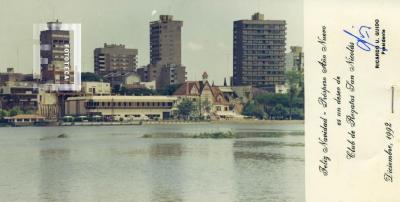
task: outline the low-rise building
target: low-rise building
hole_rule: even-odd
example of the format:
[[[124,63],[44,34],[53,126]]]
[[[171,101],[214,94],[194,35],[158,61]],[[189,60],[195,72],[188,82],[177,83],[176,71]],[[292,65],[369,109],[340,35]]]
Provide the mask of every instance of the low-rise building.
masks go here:
[[[83,94],[88,95],[110,95],[111,93],[111,88],[110,83],[102,82],[82,82],[81,86],[81,90]]]
[[[58,104],[58,97],[56,93],[52,93],[43,91],[40,91],[38,95],[38,115],[42,116],[49,120],[57,120],[60,114],[60,108]]]
[[[36,83],[30,82],[9,82],[4,86],[0,86],[0,107],[3,109],[10,109],[14,107],[18,107],[26,112],[28,110],[32,111],[36,111],[38,104],[37,95],[38,97],[39,88]]]
[[[203,81],[188,81],[184,83],[175,91],[173,95],[177,97],[179,102],[182,100],[187,99],[193,101],[198,106],[199,114],[203,116],[212,116],[218,113],[226,111],[231,111],[229,102],[225,99],[223,92],[218,88],[220,87],[210,85],[207,79],[208,76],[206,72],[203,72]]]
[[[84,116],[99,115],[110,120],[123,119],[123,120],[138,119],[142,117],[146,117],[150,119],[169,119],[172,115],[177,98],[168,96],[82,96],[80,97],[71,97],[66,100],[65,107],[65,115],[74,116]]]
[[[276,85],[275,88],[275,93],[278,94],[284,94],[288,93],[288,85],[286,84],[282,84],[284,85]]]
[[[141,78],[141,75],[135,72],[130,72],[126,73],[122,72],[115,72],[105,75],[104,78],[111,84],[111,88],[117,88],[124,87],[129,89],[138,88],[156,89],[156,80],[147,81],[147,82]]]
[[[232,86],[232,90],[233,90],[235,95],[244,103],[246,103],[253,99],[254,97],[254,90],[255,88],[250,85],[247,85],[243,86]]]
[[[187,76],[186,67],[181,65],[171,64],[159,65],[161,64],[153,65],[155,64],[150,64],[148,65],[137,69],[137,73],[139,74],[142,81],[146,82],[155,81],[157,89],[159,89],[165,87],[169,85],[180,84],[184,83],[187,79]]]
[[[33,79],[33,75],[31,74],[26,74],[18,73],[14,72],[14,68],[8,67],[10,68],[7,68],[6,72],[0,72],[0,86],[4,86],[8,84],[7,83],[17,82],[26,81],[32,81]]]
[[[34,114],[20,114],[10,117],[6,117],[6,121],[7,119],[9,123],[14,126],[31,126],[35,124],[35,123],[42,122],[45,120],[45,117]]]

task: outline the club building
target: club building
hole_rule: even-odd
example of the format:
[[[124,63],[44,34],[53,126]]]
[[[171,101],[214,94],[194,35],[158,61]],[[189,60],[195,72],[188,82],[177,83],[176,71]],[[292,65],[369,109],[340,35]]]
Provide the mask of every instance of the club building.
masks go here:
[[[65,104],[66,111],[65,114],[69,116],[82,116],[99,115],[106,118],[115,118],[116,117],[124,119],[147,117],[150,119],[168,119],[172,116],[172,112],[174,108],[177,98],[165,96],[84,96],[82,97],[72,97],[68,98]]]

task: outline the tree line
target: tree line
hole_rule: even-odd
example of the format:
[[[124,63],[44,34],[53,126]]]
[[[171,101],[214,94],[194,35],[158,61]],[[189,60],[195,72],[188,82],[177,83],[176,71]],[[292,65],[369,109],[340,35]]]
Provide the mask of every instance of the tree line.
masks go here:
[[[266,93],[259,95],[255,96],[255,98],[244,106],[243,114],[249,116],[253,116],[259,119],[284,120],[300,120],[304,119],[304,78],[302,73],[295,71],[288,71],[285,75],[286,79],[286,83],[288,88],[287,93],[280,94],[274,93]]]

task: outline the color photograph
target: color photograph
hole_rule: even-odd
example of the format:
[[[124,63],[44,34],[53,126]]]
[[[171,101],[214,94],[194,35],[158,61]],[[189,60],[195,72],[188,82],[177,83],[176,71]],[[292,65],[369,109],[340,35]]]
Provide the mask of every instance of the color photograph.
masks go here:
[[[113,201],[132,202],[305,202],[304,61],[304,45],[303,0],[201,0],[122,0],[118,1],[96,0],[81,1],[43,0],[0,0],[0,201],[75,202],[109,202]]]

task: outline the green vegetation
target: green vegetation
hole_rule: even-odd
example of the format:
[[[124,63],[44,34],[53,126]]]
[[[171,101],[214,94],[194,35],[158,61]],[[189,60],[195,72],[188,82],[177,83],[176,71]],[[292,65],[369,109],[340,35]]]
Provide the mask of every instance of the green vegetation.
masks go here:
[[[32,110],[23,110],[19,107],[14,107],[10,110],[0,109],[0,126],[6,126],[8,124],[6,119],[4,118],[8,117],[11,117],[20,114],[32,114],[36,113]]]
[[[303,103],[304,103],[304,76],[300,73],[297,71],[290,71],[286,72],[286,81],[289,87],[288,91],[288,95],[289,99],[288,98],[289,110],[289,118],[291,121],[292,117],[293,105],[295,104],[294,100],[301,96],[303,97]],[[302,93],[303,93],[303,94],[299,94]]]
[[[3,120],[4,118],[9,116],[9,111],[2,109],[0,109],[0,120]]]
[[[192,135],[194,134],[183,134],[179,133],[169,134],[145,134],[141,137],[144,138],[195,138],[214,139],[219,139],[236,138],[240,138],[238,135],[230,131],[226,132],[219,132],[203,133]]]
[[[209,139],[231,139],[248,138],[252,138],[259,137],[263,138],[268,137],[266,138],[277,137],[281,137],[290,133],[292,135],[304,135],[304,133],[302,132],[289,132],[285,133],[279,132],[236,132],[228,131],[224,132],[221,131],[217,132],[206,132],[197,134],[175,133],[158,133],[146,134],[142,135],[142,138],[188,138]]]
[[[238,138],[235,134],[230,131],[228,132],[220,132],[204,133],[200,133],[202,134],[192,136],[192,138],[209,138],[216,139],[233,138]]]
[[[187,99],[183,99],[181,103],[179,103],[177,107],[178,109],[178,117],[185,119],[189,119],[190,115],[195,111],[195,104],[191,101]]]
[[[248,102],[250,103],[246,104],[243,110],[243,114],[247,116],[253,116],[259,119],[263,119],[264,118],[266,114],[263,109],[262,106],[254,102]]]
[[[14,116],[20,114],[32,114],[36,113],[32,110],[23,110],[19,107],[13,107],[13,108],[9,110],[1,109],[0,110],[0,120],[6,118],[4,117],[9,117]]]
[[[244,108],[243,114],[248,116],[252,116],[260,119],[265,118],[273,120],[300,120],[304,119],[304,87],[303,76],[301,73],[294,71],[290,71],[286,73],[286,77],[288,86],[288,92],[284,94],[266,93],[256,96],[253,101],[246,104]]]
[[[144,88],[138,88],[130,89],[123,87],[122,86],[119,90],[115,89],[114,90],[113,92],[118,94],[125,95],[129,95],[144,96],[155,95],[156,93],[155,91],[150,89]]]
[[[103,80],[104,79],[100,76],[94,73],[90,72],[82,72],[81,75],[81,81],[84,82],[98,82]]]
[[[155,94],[160,95],[173,95],[173,93],[183,84],[171,84],[173,85],[169,85],[157,90]]]
[[[19,114],[24,114],[24,110],[23,112],[19,107],[16,107],[12,108],[9,112],[9,116],[15,116]]]
[[[123,95],[133,95],[140,96],[159,95],[171,95],[179,88],[181,84],[173,84],[164,87],[160,89],[155,90],[144,88],[129,88],[117,86],[114,86],[112,90],[113,93]]]

